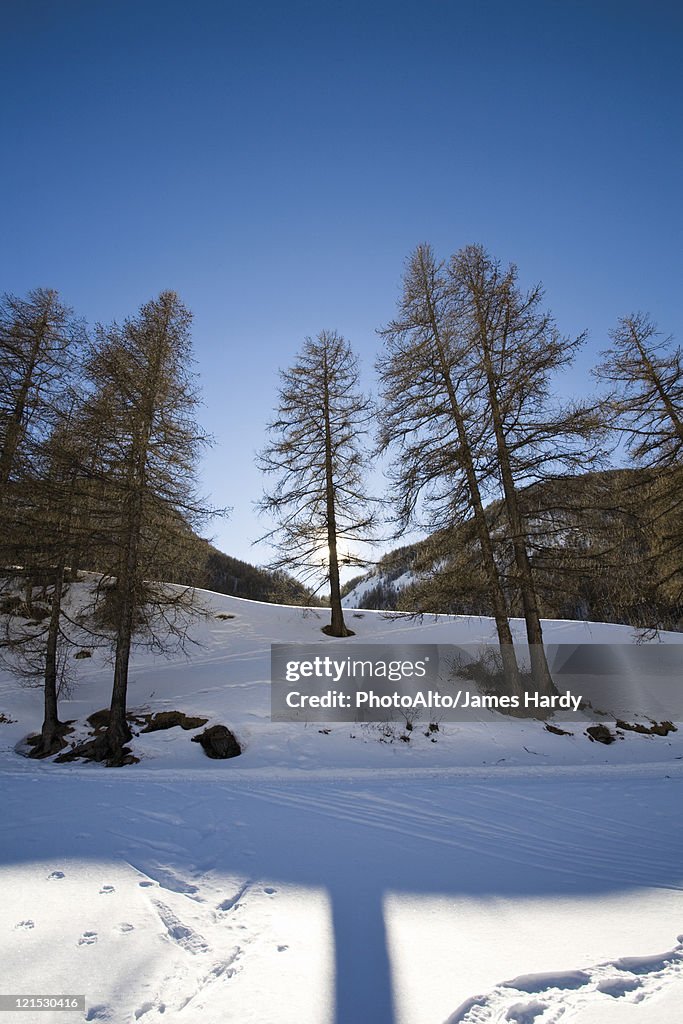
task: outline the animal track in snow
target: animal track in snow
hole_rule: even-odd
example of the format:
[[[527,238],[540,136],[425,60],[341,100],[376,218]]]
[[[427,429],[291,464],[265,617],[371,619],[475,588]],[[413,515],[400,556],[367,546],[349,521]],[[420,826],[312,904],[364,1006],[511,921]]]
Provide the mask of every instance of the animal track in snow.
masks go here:
[[[89,945],[98,942],[98,933],[90,931],[86,931],[81,936],[78,941],[78,945]]]
[[[148,1001],[135,1010],[134,1016],[137,1021],[150,1011],[155,1010],[160,1014],[165,1013],[166,1007],[165,1003],[161,1001],[152,1002]]]
[[[126,934],[134,930],[134,926],[127,922],[122,922],[115,926],[114,930],[121,934]]]
[[[35,924],[33,920],[28,919],[18,922],[15,926],[15,930],[19,929],[24,930],[29,930],[34,928]]]
[[[48,880],[54,880],[63,879],[65,876],[64,872],[59,870],[55,870],[48,876]]]
[[[673,950],[660,954],[636,957],[626,957],[598,964],[587,969],[553,973],[522,975],[494,987],[491,992],[468,999],[448,1018],[447,1024],[496,1024],[503,1021],[515,1024],[533,1024],[542,1014],[544,1024],[554,1024],[570,1013],[576,1013],[588,1006],[598,1011],[605,999],[622,999],[626,1002],[637,1003],[664,990],[674,982],[683,980],[683,936],[678,936],[678,944]],[[521,995],[535,998],[520,1000]]]
[[[115,887],[111,885],[103,885],[101,889],[99,890],[99,894],[110,894],[115,892]]]
[[[91,1007],[88,1011],[85,1018],[86,1021],[105,1020],[109,1020],[111,1016],[111,1008],[105,1004],[99,1004]]]
[[[251,882],[247,881],[240,887],[235,895],[226,899],[219,903],[216,909],[222,912],[227,912],[238,908],[242,899],[250,888]]]

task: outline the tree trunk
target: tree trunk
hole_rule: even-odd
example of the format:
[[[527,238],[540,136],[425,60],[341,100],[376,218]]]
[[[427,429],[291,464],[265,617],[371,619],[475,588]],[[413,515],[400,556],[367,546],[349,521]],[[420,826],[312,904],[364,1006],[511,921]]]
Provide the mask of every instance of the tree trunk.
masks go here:
[[[533,680],[538,692],[548,695],[557,693],[550,673],[543,645],[543,637],[536,592],[526,545],[526,532],[520,510],[506,442],[494,372],[486,334],[486,324],[479,318],[479,326],[484,368],[486,374],[491,412],[506,510],[510,526],[515,561],[524,614]]]
[[[341,638],[353,635],[345,625],[341,600],[341,592],[338,561],[335,504],[335,490],[333,473],[331,428],[330,421],[328,368],[326,355],[324,361],[324,388],[323,393],[325,436],[326,507],[327,533],[327,540],[329,555],[329,572],[331,615],[331,623],[326,631],[330,635]]]
[[[132,442],[127,473],[126,488],[130,504],[126,525],[126,549],[117,581],[119,600],[116,651],[110,717],[105,739],[109,751],[108,760],[110,764],[122,764],[124,746],[133,737],[127,719],[127,690],[129,662],[137,595],[139,551],[143,517],[143,502],[146,485],[146,473],[159,385],[165,355],[166,335],[169,323],[166,315],[160,341],[156,346],[142,405],[142,417],[138,432]]]
[[[58,715],[57,684],[58,666],[57,662],[60,621],[65,568],[61,562],[56,568],[53,587],[51,611],[46,648],[44,680],[44,716],[40,741],[32,750],[30,756],[34,758],[44,758],[57,752],[64,746],[63,736],[68,726],[60,721]]]

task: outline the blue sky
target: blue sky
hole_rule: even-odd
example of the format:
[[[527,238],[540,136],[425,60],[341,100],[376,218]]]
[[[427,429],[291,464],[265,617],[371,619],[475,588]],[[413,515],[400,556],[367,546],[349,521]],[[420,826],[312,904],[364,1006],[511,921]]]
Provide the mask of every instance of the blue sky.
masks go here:
[[[233,505],[233,517],[212,527],[218,544],[228,553],[259,563],[269,550],[250,545],[266,527],[252,511],[263,484],[252,463],[275,401],[278,368],[290,365],[305,335],[335,328],[350,339],[363,359],[368,386],[379,343],[374,330],[392,317],[405,256],[423,240],[445,256],[471,242],[482,242],[495,256],[518,263],[522,283],[545,282],[548,303],[565,334],[589,330],[589,341],[575,370],[561,382],[568,394],[591,388],[588,372],[618,315],[647,309],[665,331],[681,335],[683,9],[678,2],[582,2],[578,0],[376,3],[291,2],[246,4],[208,0],[5,0],[0,41],[0,89],[2,116],[0,290],[22,294],[36,285],[53,287],[90,322],[121,319],[163,288],[175,288],[195,315],[194,338],[205,403],[201,418],[218,442],[203,466],[203,484],[217,505]]]

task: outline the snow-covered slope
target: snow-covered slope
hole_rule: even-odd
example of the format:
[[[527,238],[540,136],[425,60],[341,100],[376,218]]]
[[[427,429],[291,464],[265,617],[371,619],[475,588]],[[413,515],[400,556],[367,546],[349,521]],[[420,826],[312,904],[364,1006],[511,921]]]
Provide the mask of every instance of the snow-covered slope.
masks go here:
[[[341,771],[373,767],[393,768],[479,766],[494,763],[539,765],[539,761],[558,764],[631,763],[683,753],[683,730],[664,738],[629,734],[609,748],[590,742],[581,729],[566,738],[550,735],[541,722],[511,719],[494,712],[482,712],[479,724],[442,723],[436,737],[416,727],[409,743],[379,743],[380,725],[356,728],[346,723],[332,725],[327,733],[315,725],[270,722],[270,643],[295,641],[319,644],[322,651],[330,641],[320,630],[329,620],[329,611],[260,603],[202,591],[197,594],[205,615],[194,620],[187,656],[166,657],[141,651],[133,655],[129,679],[129,708],[140,712],[178,710],[230,726],[246,749],[239,761],[212,767],[231,773],[256,768],[278,773],[305,770]],[[351,651],[356,643],[454,644],[494,642],[495,632],[491,619],[467,616],[430,616],[420,619],[371,611],[345,612],[355,636],[345,641]],[[76,720],[76,738],[84,734],[86,716],[109,705],[112,669],[106,654],[93,648],[93,657],[73,661],[76,680],[71,698],[60,703],[61,719]],[[144,768],[182,768],[207,770],[206,756],[188,733],[178,728],[135,737],[132,748]],[[42,704],[40,689],[23,689],[10,674],[0,673],[0,710],[16,721],[0,726],[0,753],[7,755],[26,734],[40,729]],[[635,643],[636,637],[630,627],[570,621],[546,622],[544,633],[547,643]],[[683,634],[661,633],[660,641],[683,644]],[[522,620],[512,620],[514,637],[523,640]],[[78,586],[70,599],[78,604]],[[585,716],[585,726],[596,720]]]
[[[41,691],[21,688],[7,673],[0,676],[0,727],[0,778],[3,788],[0,941],[4,993],[86,994],[86,1012],[7,1014],[8,1022],[67,1020],[266,1024],[480,1024],[509,1020],[521,1024],[679,1024],[683,993],[683,766],[682,730],[665,737],[628,734],[610,746],[590,742],[580,727],[570,736],[550,735],[540,722],[512,720],[487,711],[477,723],[444,723],[435,736],[416,726],[409,742],[387,742],[380,726],[270,723],[270,642],[300,640],[325,645],[326,611],[266,605],[205,593],[206,617],[193,628],[198,644],[187,658],[136,654],[131,667],[130,706],[142,710],[180,710],[231,726],[246,748],[240,759],[212,762],[181,728],[134,737],[132,747],[141,762],[121,769],[33,762],[17,755],[14,745],[41,724]],[[349,612],[350,646],[362,642],[457,643],[494,640],[490,620],[464,617],[423,620]],[[60,713],[79,723],[107,703],[112,669],[97,651],[76,663],[78,683]],[[633,642],[627,627],[558,622],[545,625],[548,642]]]

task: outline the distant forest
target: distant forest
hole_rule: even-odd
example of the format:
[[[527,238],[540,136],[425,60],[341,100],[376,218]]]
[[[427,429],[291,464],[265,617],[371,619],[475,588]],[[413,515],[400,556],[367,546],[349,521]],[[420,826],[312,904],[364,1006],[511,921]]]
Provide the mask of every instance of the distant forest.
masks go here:
[[[678,527],[678,509],[652,517],[647,513],[666,483],[656,474],[624,469],[585,474],[532,487],[521,493],[530,527],[531,563],[542,617],[625,623],[644,630],[654,627],[683,630],[683,606],[680,588],[680,572],[657,572],[657,565],[667,546],[665,539]],[[343,596],[359,594],[353,603],[362,608],[406,612],[493,615],[493,609],[486,583],[477,571],[476,547],[469,527],[465,525],[439,531],[424,540],[395,549],[382,557],[373,571],[348,581],[342,590]],[[497,539],[497,556],[504,573],[506,596],[511,615],[521,616],[524,608],[515,591],[509,538],[499,502],[486,510]]]

